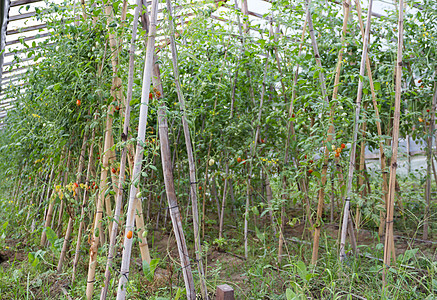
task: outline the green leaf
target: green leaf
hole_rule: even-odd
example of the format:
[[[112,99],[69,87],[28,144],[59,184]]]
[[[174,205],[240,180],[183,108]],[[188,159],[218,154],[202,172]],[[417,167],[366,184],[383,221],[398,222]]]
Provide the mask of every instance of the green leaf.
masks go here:
[[[375,91],[377,91],[381,89],[381,85],[380,82],[374,82],[374,87]]]
[[[286,299],[288,300],[292,300],[296,299],[296,294],[292,289],[288,288],[286,290]]]
[[[185,288],[181,290],[181,288],[179,287],[176,293],[174,300],[176,300],[180,299],[181,296],[186,294],[186,290]]]
[[[52,245],[53,246],[54,246],[56,241],[57,241],[58,238],[56,234],[50,227],[46,227],[46,234],[47,238]]]
[[[143,271],[146,278],[149,282],[152,282],[154,278],[154,276],[155,270],[159,262],[159,259],[152,259],[150,263],[150,265],[145,259],[143,262]]]

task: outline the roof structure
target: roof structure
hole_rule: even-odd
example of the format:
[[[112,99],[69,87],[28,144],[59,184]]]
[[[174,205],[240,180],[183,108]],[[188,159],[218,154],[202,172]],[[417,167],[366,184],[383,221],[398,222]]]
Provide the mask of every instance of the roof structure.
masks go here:
[[[10,86],[22,85],[24,90],[27,83],[23,81],[22,76],[28,68],[38,61],[27,51],[39,48],[39,44],[43,41],[49,38],[50,34],[46,24],[42,21],[35,18],[37,8],[44,10],[49,4],[49,2],[38,0],[2,0],[0,8],[1,39],[0,70],[0,128],[3,124],[3,121],[7,114],[8,110],[14,107],[13,103],[14,99],[7,99],[5,93]],[[247,7],[242,7],[242,0],[230,0],[226,1],[218,0],[215,3],[216,10],[211,14],[211,18],[220,22],[224,22],[230,26],[236,26],[235,22],[226,18],[236,7],[245,10],[249,16],[251,24],[260,26],[257,28],[266,29],[273,16],[269,16],[272,5],[272,0],[247,0]],[[394,5],[384,0],[374,0],[373,16],[380,17],[386,15],[386,10],[390,10],[394,9]],[[182,28],[185,22],[194,17],[188,8],[192,3],[191,4],[179,5],[175,6],[177,14],[181,21],[179,24]],[[326,1],[327,5],[337,5],[341,10],[341,1],[335,0]],[[252,30],[251,34],[255,37],[262,38],[262,30]],[[166,4],[162,3],[161,12],[159,18],[161,21],[163,17],[162,10]],[[367,8],[368,0],[364,0],[363,6]],[[61,3],[60,0],[50,1],[50,3]],[[132,0],[128,1],[133,4]]]

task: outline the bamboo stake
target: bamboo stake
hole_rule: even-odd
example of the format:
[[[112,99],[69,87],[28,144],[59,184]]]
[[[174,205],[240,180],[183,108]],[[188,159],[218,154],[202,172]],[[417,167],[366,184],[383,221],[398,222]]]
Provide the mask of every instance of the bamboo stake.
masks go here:
[[[187,293],[187,299],[192,300],[196,299],[194,284],[188,252],[182,227],[181,215],[179,210],[174,187],[173,174],[172,176],[170,151],[168,139],[168,129],[165,106],[161,106],[158,112],[159,132],[160,136],[162,164],[168,203],[174,231],[179,253],[183,275]]]
[[[82,196],[82,203],[81,208],[80,221],[77,235],[77,239],[74,259],[73,260],[72,283],[73,284],[75,280],[75,276],[79,259],[80,249],[82,234],[85,224],[84,220],[85,216],[85,209],[88,199],[88,188],[91,192],[92,187],[90,185],[90,179],[93,162],[94,143],[95,139],[95,128],[92,128],[91,141],[88,152],[88,156],[89,156],[87,169],[85,183],[86,188]],[[97,118],[97,113],[94,118],[94,122]]]
[[[22,164],[19,171],[17,175],[17,182],[14,189],[12,194],[12,198],[14,201],[14,203],[17,197],[18,197],[19,191],[21,187],[22,172],[24,168],[25,164]]]
[[[314,32],[313,22],[312,21],[312,16],[310,10],[310,0],[306,0],[306,16],[307,16],[309,32],[316,62],[317,66],[319,69],[319,80],[321,88],[322,95],[326,103],[329,104],[329,101],[326,88],[325,77],[323,72],[323,68],[321,63],[320,56],[317,43]]]
[[[432,148],[434,131],[435,123],[435,110],[437,94],[437,85],[435,82],[434,86],[435,92],[432,100],[431,115],[431,119],[428,136],[427,143],[427,173],[425,195],[426,202],[425,206],[423,228],[423,239],[428,239],[429,223],[430,208],[431,192],[431,168],[433,160],[432,155]]]
[[[98,245],[100,241],[100,237],[103,233],[101,226],[101,222],[103,215],[103,203],[106,197],[107,184],[109,164],[109,161],[111,154],[110,150],[112,141],[112,127],[114,111],[114,107],[112,104],[108,106],[107,114],[105,134],[102,167],[101,171],[99,193],[96,206],[96,211],[94,223],[94,229],[92,239],[92,244],[90,250],[90,258],[88,272],[87,286],[86,293],[87,299],[91,299],[93,294],[95,278],[95,272],[97,261],[97,255]],[[114,34],[109,29],[109,25],[114,21],[113,6],[106,2],[105,13],[108,16],[107,23],[109,35],[109,42],[112,53],[111,60],[113,72],[113,77],[111,91],[111,95],[116,99],[121,99],[122,95],[121,87],[122,87],[121,79],[117,76],[118,68],[118,56],[121,44],[119,40],[118,44]],[[125,20],[127,6],[125,2],[122,11],[122,20]]]
[[[316,264],[318,257],[318,253],[322,221],[321,218],[323,213],[325,192],[324,186],[325,187],[327,180],[327,175],[330,150],[327,145],[333,140],[334,134],[334,126],[335,102],[338,96],[338,90],[340,83],[340,78],[341,68],[345,46],[345,39],[347,31],[347,27],[349,16],[351,0],[343,1],[343,14],[344,12],[341,40],[341,47],[338,54],[334,83],[334,88],[332,96],[330,114],[330,123],[325,144],[325,149],[323,165],[321,175],[321,183],[318,195],[317,219],[314,234],[314,239],[312,257],[312,264]],[[331,217],[332,219],[332,212]]]
[[[201,286],[202,297],[207,300],[209,299],[205,279],[201,254],[202,251],[200,239],[198,215],[199,216],[197,200],[197,183],[196,170],[193,152],[193,148],[186,113],[184,96],[180,85],[178,65],[178,58],[174,36],[175,36],[173,20],[173,12],[172,5],[170,0],[166,0],[166,3],[169,16],[169,20],[168,24],[170,29],[170,45],[172,56],[172,62],[175,81],[176,90],[182,114],[182,122],[187,152],[189,166],[190,186],[190,195],[192,206],[194,236],[196,257]],[[226,187],[226,181],[225,183],[225,189]]]
[[[188,299],[195,299],[195,292],[193,279],[191,271],[191,265],[189,261],[189,256],[182,227],[182,223],[175,192],[171,166],[171,154],[169,146],[168,131],[166,112],[166,108],[162,105],[158,112],[159,131],[161,147],[161,155],[163,167],[163,172],[166,192],[169,208],[171,208],[170,213],[179,253]],[[154,64],[152,81],[154,86],[160,93],[161,97],[163,97],[163,91],[159,67],[156,56],[154,58]]]
[[[313,24],[312,20],[312,16],[310,10],[310,0],[306,0],[306,13],[308,24],[309,32],[313,49],[317,67],[319,68],[319,81],[323,98],[327,105],[329,105],[329,101],[326,88],[325,78],[318,48],[317,42],[315,37]],[[306,206],[306,211],[311,228],[314,228],[313,224],[311,214],[309,199],[307,197]],[[321,204],[322,206],[320,212],[321,214],[323,210],[323,201]],[[314,122],[314,118],[312,118],[311,125],[312,127]],[[306,195],[306,190],[305,193]],[[318,248],[318,243],[317,246]]]
[[[289,157],[290,141],[290,134],[295,142],[297,141],[296,135],[294,127],[294,122],[292,121],[294,102],[296,95],[296,88],[300,65],[298,63],[296,66],[296,70],[294,74],[292,90],[292,97],[290,101],[289,111],[288,118],[289,118],[288,125],[288,131],[285,150],[284,161],[284,167],[288,164]],[[283,234],[285,226],[285,205],[281,205],[281,214],[280,219],[281,221],[279,231],[278,254],[278,264],[281,264],[282,260],[283,246],[285,242],[284,234]],[[301,38],[299,46],[298,57],[301,57],[306,30],[307,25],[308,17],[306,16],[303,27],[302,32]],[[282,181],[283,189],[282,198],[285,202],[288,196],[285,192],[287,188],[287,179],[284,175]],[[301,186],[304,193],[305,197],[307,197],[306,190],[306,185],[305,180],[301,180]],[[296,168],[298,165],[298,159],[297,155],[293,155],[295,156],[294,162]]]
[[[62,220],[64,204],[64,198],[61,199],[61,200],[58,217],[57,226],[57,231],[56,229],[57,236],[60,236],[62,232]],[[63,184],[64,188],[68,183],[67,184],[68,177],[68,173],[70,164],[71,154],[71,150],[68,151],[68,156],[67,161],[66,168],[64,171]]]
[[[100,237],[103,233],[103,230],[101,228],[101,222],[103,214],[103,203],[105,198],[105,194],[107,189],[107,183],[109,164],[109,153],[108,151],[110,147],[110,136],[112,133],[112,118],[113,108],[108,108],[108,116],[106,120],[105,142],[104,146],[102,166],[100,177],[99,192],[97,200],[96,208],[96,212],[94,220],[94,229],[91,240],[90,255],[86,293],[87,299],[91,299],[93,294],[95,278],[95,272],[97,261],[97,257],[98,245],[100,241]]]
[[[53,216],[53,211],[55,202],[53,198],[52,200],[49,204],[45,218],[45,222],[44,227],[45,228],[49,227]],[[41,246],[45,246],[47,240],[46,238],[46,234],[45,230],[42,232],[40,244]],[[52,169],[52,174],[51,172],[49,184],[50,186],[54,175],[54,169]],[[50,193],[49,192],[46,196],[46,201],[49,201],[50,197]],[[58,178],[59,178],[59,173],[57,174]],[[61,162],[62,160],[62,155],[61,157]],[[55,182],[57,181],[56,179]]]
[[[373,0],[369,0],[369,5],[366,25],[365,38],[364,37],[362,56],[360,66],[360,76],[358,86],[355,115],[353,135],[353,139],[350,152],[350,156],[348,178],[348,182],[346,192],[346,196],[344,206],[343,220],[341,233],[340,250],[340,260],[343,261],[346,256],[345,249],[346,237],[350,216],[349,211],[352,186],[353,175],[355,167],[356,146],[361,107],[361,103],[363,87],[363,83],[362,79],[364,75],[365,69],[365,65],[370,34],[371,16]],[[353,228],[349,228],[350,232],[353,232]]]
[[[122,205],[123,191],[123,185],[125,180],[126,164],[126,160],[128,147],[125,145],[122,150],[120,162],[120,171],[118,181],[118,189],[115,203],[116,203],[114,214],[114,219],[111,233],[105,273],[105,282],[101,292],[101,299],[106,299],[111,277],[111,269],[114,252]],[[137,0],[137,4],[135,8],[131,42],[129,54],[129,63],[128,82],[127,95],[125,105],[125,110],[123,130],[122,136],[121,138],[123,143],[126,143],[128,134],[131,108],[130,104],[132,97],[134,71],[135,53],[135,47],[140,10],[142,6],[141,0]],[[148,262],[150,263],[150,257]]]
[[[360,147],[360,155],[359,168],[358,189],[359,190],[361,189],[364,183],[364,179],[365,153],[365,139],[366,123],[365,121],[362,125],[362,139]],[[360,226],[361,218],[360,206],[357,204],[356,208],[355,225],[356,230],[359,230]],[[364,188],[360,193],[360,197],[364,199],[365,192]],[[367,105],[367,104],[368,103],[364,104],[364,109],[366,109]]]
[[[72,211],[69,219],[67,228],[64,239],[63,245],[58,263],[57,267],[57,271],[59,274],[62,270],[63,261],[68,250],[69,242],[74,222],[74,213]],[[78,164],[78,168],[76,176],[76,184],[80,184],[82,173],[85,157],[86,146],[88,135],[87,137],[87,132],[85,132],[82,145]],[[79,192],[77,187],[74,196],[75,203],[79,203]]]
[[[248,226],[249,212],[251,193],[251,180],[253,168],[253,161],[256,155],[256,151],[257,143],[259,138],[261,118],[263,109],[264,98],[265,94],[265,85],[268,67],[268,64],[270,56],[270,52],[267,52],[266,61],[264,69],[262,85],[258,114],[255,136],[251,148],[250,158],[248,169],[247,185],[246,196],[246,202],[244,218],[244,238],[245,254],[245,258],[248,259]]]
[[[216,181],[215,175],[213,175],[211,179],[212,184],[211,185],[211,190],[215,200],[217,209],[218,220],[222,219],[221,218],[221,215],[219,199],[217,190]]]
[[[384,251],[383,285],[385,288],[387,267],[391,265],[391,258],[395,259],[394,255],[391,257],[392,252],[394,252],[393,223],[394,204],[396,175],[397,167],[398,142],[399,134],[400,113],[401,93],[402,74],[403,40],[403,19],[404,1],[400,0],[399,3],[398,32],[398,43],[396,67],[395,104],[392,137],[392,154],[390,166],[390,171],[389,188],[387,208],[386,227],[386,231]]]
[[[225,180],[224,184],[222,201],[221,208],[220,220],[219,227],[219,238],[220,240],[223,236],[224,216],[225,207],[227,192],[228,181],[229,171],[229,164],[228,157],[225,159],[227,160],[226,163]]]
[[[366,63],[367,73],[369,80],[371,90],[373,107],[375,112],[376,120],[377,132],[379,137],[382,137],[381,121],[379,115],[379,109],[377,103],[375,90],[372,76],[370,60],[368,56],[366,56]],[[382,188],[383,192],[382,201],[386,206],[387,202],[388,188],[387,181],[386,160],[383,148],[383,140],[381,139],[379,143],[380,160],[382,176],[383,184]],[[357,13],[361,31],[362,36],[364,42],[364,25],[362,19],[362,11],[361,6],[359,0],[355,0]],[[384,231],[384,216],[383,211],[380,211],[380,217],[379,236],[382,236]]]
[[[126,225],[125,224],[126,232],[124,240],[124,245],[120,275],[117,296],[117,300],[125,299],[126,295],[126,287],[128,279],[132,244],[132,231],[134,230],[135,214],[135,200],[141,175],[141,170],[143,154],[143,145],[145,141],[146,126],[148,113],[149,97],[152,73],[156,31],[157,22],[158,2],[157,0],[152,0],[152,10],[148,36],[146,56],[143,77],[143,81],[141,99],[140,114],[138,128],[138,143],[137,143],[133,170],[132,175],[132,182],[130,186],[129,198]]]

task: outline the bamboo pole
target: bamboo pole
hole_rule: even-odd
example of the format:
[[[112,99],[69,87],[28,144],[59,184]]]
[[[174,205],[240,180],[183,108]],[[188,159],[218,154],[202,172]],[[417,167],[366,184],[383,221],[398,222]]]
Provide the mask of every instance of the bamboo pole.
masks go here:
[[[101,172],[100,177],[99,192],[97,200],[95,217],[94,220],[94,229],[91,240],[90,255],[89,263],[87,284],[86,295],[87,299],[91,299],[93,294],[95,278],[95,272],[97,261],[97,255],[98,247],[100,240],[100,235],[103,234],[101,227],[101,222],[103,214],[103,203],[105,199],[105,195],[107,188],[107,183],[109,164],[110,135],[112,135],[112,121],[113,109],[112,105],[108,108],[108,112],[106,122],[105,139]]]
[[[154,54],[158,7],[158,0],[153,0],[148,37],[146,55],[144,68],[142,89],[141,98],[140,114],[138,126],[138,143],[137,143],[133,170],[132,175],[132,182],[130,186],[129,198],[126,225],[125,224],[126,232],[124,239],[124,245],[120,275],[117,294],[117,300],[125,299],[126,295],[126,288],[129,272],[131,251],[132,247],[132,231],[134,230],[135,214],[135,200],[141,175],[141,170],[143,154],[143,147],[145,140],[146,126],[148,114],[149,100],[149,95],[151,82]]]
[[[390,166],[390,172],[388,200],[387,206],[386,229],[384,252],[383,285],[385,287],[387,268],[391,263],[391,257],[395,262],[395,256],[391,254],[394,253],[393,219],[396,177],[397,165],[398,145],[399,131],[400,115],[401,93],[402,74],[403,40],[403,19],[404,1],[400,0],[399,3],[398,32],[398,38],[397,57],[395,71],[396,71],[395,86],[395,102],[392,137],[392,154]]]
[[[229,164],[228,157],[226,157],[226,162],[225,179],[222,198],[221,210],[219,226],[219,238],[220,240],[223,236],[224,218],[225,207],[227,192],[228,181],[229,173]]]
[[[82,196],[82,200],[79,226],[77,236],[77,240],[76,244],[75,255],[73,260],[72,281],[71,279],[72,285],[75,280],[75,276],[79,259],[80,249],[82,234],[85,224],[84,220],[85,216],[85,208],[87,204],[89,191],[93,190],[90,184],[90,179],[93,162],[93,158],[95,135],[95,128],[96,127],[92,128],[91,141],[88,152],[88,163],[85,182],[86,187]],[[97,113],[94,117],[94,121],[97,120]]]
[[[74,212],[71,212],[69,219],[67,228],[64,239],[63,245],[57,267],[57,271],[59,274],[62,270],[63,261],[68,250],[69,242],[71,234],[73,229],[74,219]],[[88,137],[86,131],[84,135],[78,164],[78,168],[76,176],[76,184],[80,185],[85,157],[86,145]],[[79,187],[77,187],[74,193],[75,193],[74,197],[75,203],[79,203]]]
[[[434,132],[435,124],[435,110],[437,94],[437,85],[435,82],[434,87],[435,90],[432,101],[431,114],[431,121],[429,126],[429,130],[427,142],[427,173],[425,195],[425,199],[426,199],[424,215],[423,230],[423,239],[428,239],[429,223],[430,210],[431,190],[431,168],[433,163],[432,150]]]
[[[122,150],[120,162],[120,171],[118,181],[118,189],[115,203],[116,203],[114,214],[114,219],[111,232],[105,274],[105,281],[101,293],[101,299],[106,299],[110,283],[112,262],[115,248],[115,244],[118,230],[122,205],[123,191],[123,185],[125,181],[126,164],[126,160],[128,147],[125,145]],[[137,0],[137,2],[134,13],[134,19],[129,55],[129,63],[128,80],[127,95],[125,105],[124,126],[123,124],[122,142],[125,143],[127,142],[128,133],[130,121],[130,116],[131,108],[130,104],[132,96],[134,73],[135,53],[135,47],[140,10],[142,6],[141,0]],[[150,264],[150,255],[148,261]]]
[[[365,36],[364,38],[362,56],[360,66],[360,74],[358,86],[355,115],[353,134],[353,138],[350,153],[348,180],[344,205],[343,220],[342,225],[340,245],[340,260],[343,261],[346,256],[345,250],[346,236],[348,229],[348,225],[350,218],[349,211],[353,177],[355,166],[356,147],[360,115],[363,86],[363,82],[362,79],[364,75],[367,52],[370,34],[371,15],[373,0],[369,0],[369,5],[366,26]],[[353,232],[353,228],[349,227],[349,232]]]
[[[325,78],[322,65],[321,63],[320,56],[316,39],[315,37],[313,24],[312,20],[312,16],[310,10],[310,0],[306,0],[306,16],[307,16],[309,32],[316,62],[317,67],[319,68],[319,80],[321,88],[322,96],[327,104],[329,104],[329,101],[326,88]]]
[[[103,204],[106,199],[107,181],[108,177],[109,161],[111,154],[110,148],[113,140],[112,133],[112,128],[114,111],[114,107],[111,103],[107,108],[107,113],[105,134],[102,165],[99,188],[99,192],[96,207],[96,212],[94,220],[94,229],[91,242],[87,284],[86,295],[87,299],[91,299],[94,290],[95,274],[97,259],[97,255],[98,245],[100,241],[100,237],[103,233],[103,231],[100,224],[103,216]],[[111,60],[113,75],[111,90],[111,95],[116,99],[121,99],[122,95],[121,89],[122,85],[121,79],[118,75],[118,56],[121,44],[120,39],[118,42],[118,46],[114,33],[112,33],[109,27],[114,20],[112,4],[106,3],[105,6],[105,14],[108,16],[107,21],[110,48],[112,53]],[[124,21],[126,17],[127,4],[125,0],[123,4],[121,20]]]
[[[193,225],[196,259],[198,267],[202,297],[207,300],[209,299],[206,284],[203,267],[203,264],[201,255],[202,251],[199,230],[199,226],[198,215],[199,217],[197,198],[197,181],[196,170],[193,152],[193,148],[188,124],[185,102],[179,78],[178,59],[175,41],[174,37],[175,33],[173,21],[173,12],[172,5],[170,0],[166,0],[166,3],[169,16],[168,23],[170,30],[170,46],[172,57],[172,62],[177,96],[181,112],[182,112],[182,122],[189,166],[190,188],[190,196],[192,205]],[[226,188],[226,181],[225,186]]]
[[[178,248],[187,294],[187,299],[195,299],[195,291],[188,251],[182,227],[181,217],[177,203],[171,166],[171,154],[169,146],[168,129],[166,113],[166,108],[162,105],[158,112],[159,133],[161,148],[161,156],[163,168],[164,181],[168,203],[174,231]],[[154,86],[160,93],[159,101],[163,96],[163,91],[159,67],[156,56],[154,58],[154,64],[152,81]]]
[[[53,216],[54,205],[55,203],[54,199],[51,200],[49,204],[45,218],[45,221],[44,228],[46,228],[51,225],[50,224]],[[42,232],[40,244],[41,246],[45,246],[47,239],[45,230]],[[54,170],[53,168],[50,176],[49,185],[53,182]],[[49,201],[50,197],[50,193],[49,192],[46,196],[46,201]],[[58,178],[59,178],[59,173],[57,174]],[[61,156],[61,162],[62,160],[62,154]],[[61,165],[60,163],[59,166]]]
[[[314,233],[314,237],[312,257],[312,264],[316,264],[318,257],[318,253],[322,221],[321,218],[323,213],[325,192],[324,186],[325,187],[327,180],[327,175],[330,150],[328,145],[333,140],[334,134],[334,125],[335,101],[338,96],[338,90],[340,83],[340,78],[341,68],[345,46],[345,37],[346,37],[350,8],[351,1],[350,0],[343,2],[343,23],[341,39],[341,47],[338,54],[334,83],[334,87],[332,96],[330,114],[330,123],[325,144],[325,150],[322,170],[321,175],[321,183],[318,194],[318,205],[316,219],[317,217]]]
[[[361,198],[364,198],[365,194],[365,189],[361,189],[364,184],[364,175],[365,169],[364,171],[365,163],[365,149],[366,145],[365,143],[365,139],[366,133],[365,135],[366,127],[366,120],[362,125],[362,139],[360,147],[359,173],[358,184],[358,190],[362,190],[359,193]],[[361,214],[360,207],[357,203],[356,209],[355,222],[355,226],[356,230],[359,230],[360,226],[361,218]],[[367,105],[367,104],[368,103],[364,104],[364,109],[366,109]]]
[[[386,206],[387,202],[388,188],[387,181],[386,160],[383,148],[384,144],[382,137],[381,121],[380,120],[379,112],[373,80],[371,69],[370,59],[366,55],[366,63],[367,73],[371,90],[373,107],[375,112],[377,131],[378,135],[380,138],[379,146],[380,158],[381,169],[382,175],[382,188],[383,192],[382,201]],[[364,42],[364,25],[362,19],[362,11],[361,6],[359,0],[355,0],[357,13],[361,31],[362,36]],[[380,212],[380,224],[378,233],[380,237],[383,235],[384,227],[384,214],[382,210]]]
[[[64,198],[62,198],[61,201],[60,205],[56,230],[57,236],[60,236],[62,232],[62,221],[64,206]],[[64,171],[63,184],[64,188],[67,184],[69,168],[71,160],[71,148],[68,152],[67,162],[66,167]]]
[[[244,238],[245,254],[245,258],[248,259],[248,224],[251,193],[251,182],[253,167],[253,161],[256,155],[256,150],[260,132],[260,127],[261,119],[263,108],[265,92],[266,78],[268,69],[268,65],[270,56],[270,52],[267,52],[266,60],[263,73],[262,87],[260,95],[260,101],[259,105],[257,121],[256,126],[256,130],[252,145],[250,151],[250,158],[248,169],[247,183],[246,196],[246,201],[244,219]]]
[[[288,163],[289,159],[290,141],[290,134],[296,144],[297,139],[294,127],[293,116],[294,101],[296,96],[296,91],[297,81],[300,67],[297,63],[293,79],[292,96],[290,102],[288,118],[289,118],[288,125],[288,131],[285,149],[284,162],[285,167]],[[283,234],[285,226],[285,205],[281,204],[281,211],[279,232],[278,253],[278,264],[281,264],[282,260],[283,247],[285,243],[285,239]],[[302,32],[301,38],[299,46],[298,57],[301,57],[306,30],[308,18],[306,15],[303,27]],[[283,176],[282,181],[283,189],[282,198],[285,202],[287,199],[286,188],[287,190],[287,180],[286,176]],[[307,199],[306,188],[306,182],[302,178],[301,182],[301,186],[305,196]],[[298,165],[298,158],[296,154],[295,157],[294,162],[296,169]]]
[[[180,213],[177,202],[174,186],[172,171],[170,168],[171,164],[170,150],[168,140],[168,128],[166,114],[166,108],[162,105],[158,112],[158,117],[161,148],[161,155],[163,167],[163,171],[169,209],[179,253],[183,275],[187,293],[187,299],[192,300],[196,299],[194,284],[188,252],[182,227],[182,222]]]

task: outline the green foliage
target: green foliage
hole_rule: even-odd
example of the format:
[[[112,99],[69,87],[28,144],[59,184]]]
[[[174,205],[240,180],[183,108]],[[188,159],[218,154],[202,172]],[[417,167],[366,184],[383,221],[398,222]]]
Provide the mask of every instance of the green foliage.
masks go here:
[[[150,265],[145,259],[143,262],[143,272],[146,278],[149,282],[152,282],[154,280],[154,276],[156,268],[157,267],[160,260],[158,259],[152,259],[150,263]]]

